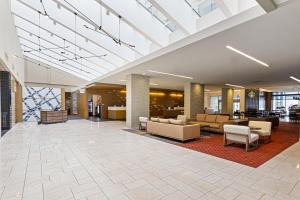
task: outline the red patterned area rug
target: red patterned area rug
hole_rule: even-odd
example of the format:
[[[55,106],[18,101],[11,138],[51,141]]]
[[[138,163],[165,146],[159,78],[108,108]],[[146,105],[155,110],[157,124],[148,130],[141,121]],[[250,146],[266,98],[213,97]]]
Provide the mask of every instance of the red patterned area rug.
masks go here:
[[[252,167],[256,168],[275,156],[287,148],[299,141],[299,125],[295,124],[284,123],[280,123],[279,127],[272,130],[272,143],[264,144],[260,141],[258,148],[252,151],[248,152],[245,151],[245,146],[239,145],[232,145],[224,147],[223,144],[223,135],[215,135],[211,137],[204,137],[199,140],[186,143],[176,144],[179,146],[183,147],[204,153],[232,161]]]

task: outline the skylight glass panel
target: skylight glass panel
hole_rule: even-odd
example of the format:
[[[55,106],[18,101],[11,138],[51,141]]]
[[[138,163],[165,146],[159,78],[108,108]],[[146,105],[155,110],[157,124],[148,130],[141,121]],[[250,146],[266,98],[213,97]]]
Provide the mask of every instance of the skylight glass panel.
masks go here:
[[[174,32],[176,29],[176,25],[172,22],[162,13],[157,9],[147,0],[135,0],[143,7],[153,16],[165,26],[172,32]]]
[[[205,16],[206,15],[213,11],[217,8],[217,5],[215,0],[185,0],[185,1],[193,10],[199,17]]]

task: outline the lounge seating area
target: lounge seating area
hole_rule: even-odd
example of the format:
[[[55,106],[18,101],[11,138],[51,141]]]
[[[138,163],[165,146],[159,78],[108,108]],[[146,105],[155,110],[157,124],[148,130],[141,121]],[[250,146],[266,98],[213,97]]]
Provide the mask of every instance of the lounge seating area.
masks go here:
[[[156,118],[152,117],[149,121],[147,117],[139,117],[141,130],[146,130],[149,134],[156,135],[181,141],[182,142],[187,142],[191,140],[196,140],[201,138],[201,132],[206,132],[213,133],[211,137],[214,137],[215,134],[219,135],[223,135],[223,143],[225,147],[233,143],[240,144],[244,145],[247,152],[255,149],[259,147],[259,144],[266,144],[272,142],[272,122],[266,121],[248,121],[246,125],[239,125],[235,124],[235,120],[230,119],[229,115],[200,114],[199,114],[197,114],[196,119],[187,119],[187,116],[183,115],[178,115],[176,119],[172,119]]]

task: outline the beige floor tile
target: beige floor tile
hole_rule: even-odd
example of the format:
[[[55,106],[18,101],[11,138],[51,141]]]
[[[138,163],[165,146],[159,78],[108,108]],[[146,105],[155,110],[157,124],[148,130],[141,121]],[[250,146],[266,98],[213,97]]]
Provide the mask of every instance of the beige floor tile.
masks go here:
[[[205,199],[236,199],[241,200],[254,199],[274,199],[295,200],[300,198],[300,171],[298,167],[300,162],[300,143],[295,144],[261,166],[257,168],[253,168],[180,147],[157,140],[120,130],[125,127],[125,123],[116,121],[96,123],[85,120],[71,120],[64,124],[39,125],[31,123],[19,123],[0,140],[1,150],[0,175],[0,200],[22,200],[32,200],[44,198],[44,200],[74,200],[74,196],[78,200],[113,199],[117,200],[168,199],[182,199],[186,200]]]

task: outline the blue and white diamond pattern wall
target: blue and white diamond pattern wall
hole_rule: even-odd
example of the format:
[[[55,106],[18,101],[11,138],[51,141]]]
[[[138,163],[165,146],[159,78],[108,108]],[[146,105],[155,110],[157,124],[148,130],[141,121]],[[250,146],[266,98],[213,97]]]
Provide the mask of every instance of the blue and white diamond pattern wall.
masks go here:
[[[26,121],[39,121],[40,119],[40,111],[43,110],[57,110],[61,108],[61,89],[59,88],[49,88],[37,87],[25,86],[23,90],[23,120]]]

